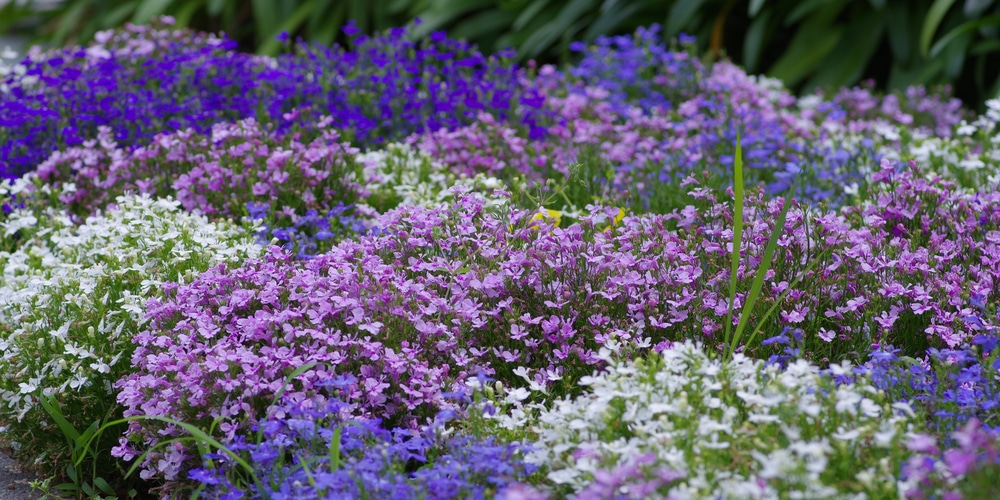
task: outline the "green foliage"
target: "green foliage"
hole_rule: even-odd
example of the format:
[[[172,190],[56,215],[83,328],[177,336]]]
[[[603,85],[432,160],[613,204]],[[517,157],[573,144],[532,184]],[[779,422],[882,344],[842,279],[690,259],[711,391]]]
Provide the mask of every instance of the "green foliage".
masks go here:
[[[349,20],[355,20],[359,29],[365,32],[373,32],[406,24],[414,16],[406,9],[412,5],[406,0],[370,2],[365,0],[254,0],[250,1],[216,0],[66,0],[54,8],[46,9],[36,0],[27,0],[23,6],[14,1],[0,9],[0,30],[4,31],[19,27],[37,36],[33,41],[56,45],[87,42],[98,31],[116,27],[126,22],[143,24],[160,15],[174,16],[177,27],[189,27],[203,31],[224,32],[247,49],[270,55],[276,54],[282,47],[274,37],[284,31],[323,44],[333,44],[342,34],[339,29]]]

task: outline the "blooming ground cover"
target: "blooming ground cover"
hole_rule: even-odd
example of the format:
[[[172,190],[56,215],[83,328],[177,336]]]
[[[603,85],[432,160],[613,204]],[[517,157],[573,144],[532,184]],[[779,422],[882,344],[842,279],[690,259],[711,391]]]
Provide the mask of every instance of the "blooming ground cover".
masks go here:
[[[985,498],[1000,493],[1000,348],[1000,129],[1000,99],[976,117],[943,91],[920,88],[882,96],[865,87],[794,97],[777,82],[695,54],[690,39],[661,40],[656,27],[573,47],[580,59],[573,67],[515,66],[507,54],[486,55],[441,33],[413,41],[404,27],[371,38],[354,33],[349,47],[323,47],[292,39],[278,58],[243,55],[225,37],[174,30],[168,18],[100,33],[87,46],[0,56],[0,265],[0,445],[40,477],[40,491],[73,497],[338,498]]]

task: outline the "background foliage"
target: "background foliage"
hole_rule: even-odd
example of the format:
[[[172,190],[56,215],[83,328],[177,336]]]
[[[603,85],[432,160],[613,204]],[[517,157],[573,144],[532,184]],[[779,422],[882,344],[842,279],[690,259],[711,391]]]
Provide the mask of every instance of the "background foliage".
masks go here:
[[[893,90],[916,84],[950,84],[967,106],[981,108],[984,100],[1000,92],[1000,4],[992,0],[542,0],[247,0],[67,0],[47,8],[38,0],[15,0],[0,9],[0,31],[19,31],[37,35],[36,42],[55,44],[86,41],[96,32],[129,21],[141,23],[163,13],[177,17],[178,25],[214,32],[223,31],[239,42],[242,48],[272,55],[282,48],[273,37],[283,31],[323,44],[346,41],[338,28],[353,18],[362,32],[370,33],[421,19],[416,35],[444,29],[455,38],[465,38],[487,52],[514,47],[522,61],[567,62],[572,59],[571,42],[581,40],[591,42],[601,35],[629,34],[640,26],[661,23],[668,38],[683,32],[697,37],[700,48],[715,56],[728,56],[751,72],[780,78],[796,91],[845,86],[872,79],[879,89]]]

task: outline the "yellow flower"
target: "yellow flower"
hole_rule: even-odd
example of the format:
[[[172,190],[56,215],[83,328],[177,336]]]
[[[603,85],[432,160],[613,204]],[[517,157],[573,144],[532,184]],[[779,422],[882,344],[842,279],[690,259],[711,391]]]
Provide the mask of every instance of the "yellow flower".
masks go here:
[[[619,209],[617,213],[613,219],[610,225],[605,227],[605,231],[611,231],[616,225],[622,221],[626,214],[623,208],[619,207]]]
[[[619,207],[618,213],[616,215],[613,220],[612,225],[616,225],[621,222],[626,214],[623,208]]]
[[[538,228],[535,222],[545,220],[551,220],[554,227],[558,227],[560,225],[561,221],[562,212],[555,210],[547,209],[543,207],[534,215],[531,218],[528,223],[531,229],[538,230]],[[514,225],[509,225],[509,229],[512,233],[514,230]]]
[[[561,217],[562,213],[560,211],[543,208],[540,208],[538,213],[537,213],[531,218],[531,222],[538,221],[545,219],[553,219],[553,226],[558,227],[561,222]]]

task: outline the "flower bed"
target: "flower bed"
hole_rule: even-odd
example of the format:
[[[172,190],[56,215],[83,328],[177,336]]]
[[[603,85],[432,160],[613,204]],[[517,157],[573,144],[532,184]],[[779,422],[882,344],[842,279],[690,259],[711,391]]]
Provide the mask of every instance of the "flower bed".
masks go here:
[[[171,30],[168,20],[101,33],[90,46],[32,53],[0,72],[0,161],[3,165],[0,261],[0,442],[43,477],[39,489],[83,497],[202,495],[213,498],[785,498],[987,497],[998,491],[998,290],[1000,279],[1000,193],[997,189],[997,100],[977,117],[944,95],[921,88],[883,96],[862,87],[800,98],[727,62],[702,61],[685,38],[667,45],[653,28],[575,48],[582,60],[572,67],[516,67],[502,54],[489,57],[440,33],[414,42],[404,28],[335,48],[289,42],[287,53],[274,59],[235,53],[226,38]]]

